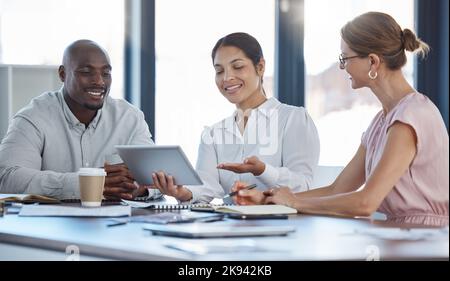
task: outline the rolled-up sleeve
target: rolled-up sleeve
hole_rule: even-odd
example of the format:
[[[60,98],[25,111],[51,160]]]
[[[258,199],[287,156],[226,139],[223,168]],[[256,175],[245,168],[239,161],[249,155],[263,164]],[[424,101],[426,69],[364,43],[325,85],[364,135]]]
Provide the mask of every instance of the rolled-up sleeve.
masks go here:
[[[41,171],[41,166],[42,160],[41,153],[45,139],[39,131],[37,127],[29,120],[20,116],[16,116],[12,121],[5,137],[0,145],[0,193],[22,193],[37,194],[59,198],[79,197],[78,184],[78,177],[76,173],[59,173],[51,171]]]

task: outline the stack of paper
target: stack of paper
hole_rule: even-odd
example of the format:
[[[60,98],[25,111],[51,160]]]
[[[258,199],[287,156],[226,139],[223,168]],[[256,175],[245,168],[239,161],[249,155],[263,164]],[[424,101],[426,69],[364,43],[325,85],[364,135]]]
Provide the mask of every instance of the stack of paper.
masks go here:
[[[356,233],[363,235],[368,235],[378,239],[395,240],[409,240],[413,241],[420,240],[429,240],[448,239],[449,231],[447,226],[443,228],[421,228],[413,229],[391,228],[377,228],[363,229],[355,230],[355,234]]]
[[[114,217],[131,216],[131,207],[129,206],[118,205],[110,206],[105,206],[92,208],[80,207],[67,206],[55,205],[24,205],[19,212],[19,216],[54,216],[61,217],[59,216],[68,217]]]

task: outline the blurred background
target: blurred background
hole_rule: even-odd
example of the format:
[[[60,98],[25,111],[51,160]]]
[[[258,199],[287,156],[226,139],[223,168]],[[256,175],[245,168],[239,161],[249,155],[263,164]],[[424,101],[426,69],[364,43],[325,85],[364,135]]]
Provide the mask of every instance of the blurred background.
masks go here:
[[[431,53],[426,62],[420,62],[410,55],[403,70],[408,80],[437,104],[448,126],[448,0],[443,0],[208,0],[0,0],[0,139],[5,134],[10,118],[32,98],[46,91],[59,89],[60,85],[56,70],[61,61],[64,48],[74,40],[89,39],[96,41],[107,50],[111,58],[113,69],[112,97],[126,99],[143,110],[156,144],[180,144],[194,165],[202,129],[232,114],[234,109],[215,87],[211,50],[218,39],[232,32],[246,32],[256,37],[262,46],[266,62],[264,84],[267,95],[278,97],[282,102],[305,107],[313,118],[319,132],[321,143],[320,165],[343,166],[350,160],[359,145],[361,136],[381,106],[367,89],[352,90],[346,72],[338,68],[338,57],[340,50],[340,28],[357,15],[370,11],[381,11],[392,15],[402,27],[412,29],[431,46]]]

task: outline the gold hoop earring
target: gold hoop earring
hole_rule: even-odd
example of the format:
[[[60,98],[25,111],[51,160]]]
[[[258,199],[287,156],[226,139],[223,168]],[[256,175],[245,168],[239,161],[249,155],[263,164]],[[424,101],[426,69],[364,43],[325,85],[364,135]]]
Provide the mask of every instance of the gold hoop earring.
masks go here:
[[[377,77],[378,73],[376,71],[374,75],[372,75],[371,69],[368,73],[368,75],[371,80],[375,80]]]

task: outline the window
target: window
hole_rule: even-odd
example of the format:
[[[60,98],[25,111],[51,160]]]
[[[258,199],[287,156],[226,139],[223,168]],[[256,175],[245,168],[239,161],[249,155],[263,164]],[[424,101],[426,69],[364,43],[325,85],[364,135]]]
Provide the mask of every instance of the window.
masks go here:
[[[414,30],[414,0],[401,1],[381,0],[376,1],[364,0],[305,0],[305,35],[304,48],[306,73],[305,86],[305,104],[318,129],[321,143],[321,153],[319,165],[344,166],[349,162],[359,147],[362,134],[365,130],[376,113],[381,109],[381,105],[369,89],[363,89],[353,90],[345,70],[339,70],[338,57],[340,50],[340,29],[344,24],[360,14],[370,11],[376,11],[388,13],[399,23],[402,28],[409,28]],[[409,82],[413,85],[413,57],[408,53],[408,62],[403,70]]]
[[[79,39],[90,39],[96,42],[106,49],[110,56],[113,69],[113,81],[110,95],[117,98],[123,97],[124,41],[124,10],[125,0],[76,0],[41,0],[37,1],[21,0],[0,0],[0,64],[50,65],[60,65],[65,47],[72,42]]]
[[[155,28],[156,60],[156,85],[155,132],[157,144],[180,144],[192,163],[196,162],[198,145],[203,127],[211,125],[231,115],[235,108],[219,93],[214,80],[215,73],[211,59],[211,50],[218,39],[232,32],[247,32],[256,38],[261,45],[266,61],[266,68],[264,80],[264,87],[268,96],[272,96],[273,91],[274,55],[275,5],[274,0],[207,0],[194,0],[190,1],[178,0],[160,0],[155,2],[156,16]]]

